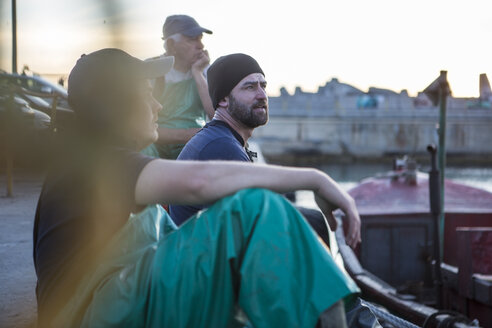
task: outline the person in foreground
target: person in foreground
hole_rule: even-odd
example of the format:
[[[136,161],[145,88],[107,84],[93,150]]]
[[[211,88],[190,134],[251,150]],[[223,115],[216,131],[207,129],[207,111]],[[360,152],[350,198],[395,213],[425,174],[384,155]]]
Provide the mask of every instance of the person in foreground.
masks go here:
[[[359,291],[353,281],[339,269],[297,210],[284,198],[276,194],[301,189],[314,191],[317,203],[334,229],[336,223],[331,212],[338,207],[344,212],[348,243],[353,247],[360,241],[360,219],[353,199],[327,175],[317,170],[231,162],[172,161],[148,157],[138,152],[157,138],[157,116],[162,107],[153,97],[149,79],[166,73],[172,66],[172,58],[143,62],[118,49],[104,49],[81,57],[71,71],[68,82],[69,103],[76,113],[76,126],[69,136],[64,136],[64,150],[56,158],[43,186],[35,216],[33,248],[37,282],[38,321],[40,327],[224,327],[237,325],[240,308],[254,327],[346,327],[343,303],[351,302]],[[215,203],[178,229],[158,203],[197,204]]]

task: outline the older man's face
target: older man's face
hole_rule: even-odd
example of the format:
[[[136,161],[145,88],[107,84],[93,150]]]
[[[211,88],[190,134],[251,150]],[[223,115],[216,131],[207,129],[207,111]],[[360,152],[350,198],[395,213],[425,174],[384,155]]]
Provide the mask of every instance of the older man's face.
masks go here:
[[[261,73],[253,73],[242,79],[231,92],[229,96],[229,104],[228,109],[231,116],[249,128],[254,128],[266,124],[268,120],[268,98],[266,92],[266,87],[267,83],[264,77]]]
[[[202,40],[203,35],[201,34],[195,37],[190,37],[183,35],[179,41],[174,42],[174,47],[172,55],[176,56],[176,59],[181,61],[190,67],[201,57],[204,51],[204,46]]]

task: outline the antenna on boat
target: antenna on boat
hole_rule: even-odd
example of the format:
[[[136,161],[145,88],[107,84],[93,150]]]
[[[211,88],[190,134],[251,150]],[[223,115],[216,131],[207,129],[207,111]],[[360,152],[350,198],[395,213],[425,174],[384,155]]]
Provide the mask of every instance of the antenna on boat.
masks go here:
[[[452,94],[447,78],[447,71],[440,71],[439,77],[430,84],[423,92],[432,102],[434,106],[439,105],[440,109],[438,134],[439,136],[439,144],[437,149],[438,153],[438,162],[441,179],[440,180],[440,190],[442,191],[440,194],[440,207],[442,210],[440,214],[439,225],[440,249],[440,260],[443,256],[442,249],[443,251],[444,231],[444,223],[445,219],[444,214],[444,198],[445,192],[444,183],[446,156],[445,146],[446,126],[446,105],[447,97]]]
[[[439,310],[442,305],[442,286],[441,263],[441,256],[440,245],[441,245],[439,229],[439,223],[442,210],[441,203],[441,188],[440,183],[442,179],[437,165],[436,155],[437,149],[433,143],[427,146],[427,150],[431,155],[431,169],[429,172],[429,190],[430,210],[433,218],[434,226],[434,278],[436,289],[436,306]]]

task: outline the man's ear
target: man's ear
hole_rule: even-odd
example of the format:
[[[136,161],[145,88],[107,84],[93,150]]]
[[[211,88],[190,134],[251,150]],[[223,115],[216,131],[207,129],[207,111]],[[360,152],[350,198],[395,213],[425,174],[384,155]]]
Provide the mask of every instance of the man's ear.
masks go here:
[[[218,107],[222,107],[223,108],[228,109],[229,105],[229,98],[228,96],[219,101],[218,106]]]

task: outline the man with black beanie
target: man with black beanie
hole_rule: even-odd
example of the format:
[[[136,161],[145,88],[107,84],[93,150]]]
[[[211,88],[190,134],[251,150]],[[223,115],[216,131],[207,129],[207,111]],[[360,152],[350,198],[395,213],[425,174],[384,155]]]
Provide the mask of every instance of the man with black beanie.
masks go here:
[[[268,98],[266,92],[266,85],[265,74],[256,60],[247,54],[236,53],[218,58],[208,69],[208,89],[215,111],[214,118],[185,145],[177,160],[197,160],[201,161],[222,160],[252,162],[256,154],[248,150],[247,142],[256,127],[264,125],[268,122]],[[381,327],[376,318],[366,306],[358,299],[357,302],[347,308],[347,323],[350,328],[371,326],[372,327]],[[323,242],[329,246],[329,232],[322,213],[318,210],[295,206]],[[177,225],[181,225],[195,214],[210,205],[171,205],[169,209],[172,219]],[[331,308],[321,315],[316,327],[332,328],[345,326],[345,322],[340,322],[338,310]],[[279,232],[273,230],[269,233],[272,238]]]
[[[216,112],[213,120],[209,123],[188,142],[179,156],[177,160],[226,160],[252,162],[255,153],[249,151],[247,142],[256,127],[266,124],[268,120],[268,99],[265,89],[267,84],[264,72],[255,59],[245,54],[236,53],[218,58],[210,67],[208,71],[208,86],[211,99]],[[329,246],[329,238],[328,231],[321,212],[307,208],[297,207],[325,243]],[[170,205],[171,216],[176,223],[180,225],[194,214],[205,207],[204,205]]]

